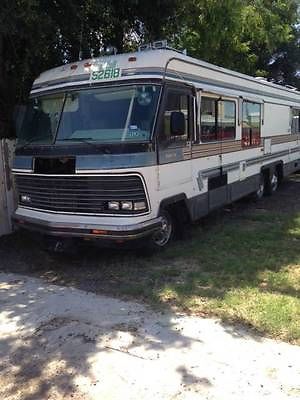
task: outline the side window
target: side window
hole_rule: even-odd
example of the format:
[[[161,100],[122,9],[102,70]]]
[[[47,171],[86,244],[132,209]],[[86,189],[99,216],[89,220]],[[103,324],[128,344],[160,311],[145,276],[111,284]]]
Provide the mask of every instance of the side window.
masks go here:
[[[243,106],[242,131],[242,145],[245,147],[252,146],[256,146],[260,145],[261,123],[261,104],[247,101],[243,101]]]
[[[188,140],[192,137],[193,131],[193,98],[191,94],[184,90],[168,89],[162,119],[160,126],[159,140],[163,147],[172,147],[185,146]],[[183,130],[180,135],[172,133],[172,123],[171,119],[175,117],[173,116],[184,119]]]
[[[201,99],[201,140],[202,142],[217,141],[217,100],[213,98],[203,97]]]
[[[223,100],[218,102],[218,140],[229,139],[234,139],[236,130],[236,104],[232,101]]]
[[[300,109],[296,109],[292,108],[291,113],[291,132],[292,134],[296,134],[300,133]]]
[[[205,142],[223,140],[230,139],[234,139],[236,132],[236,104],[234,101],[226,100],[220,100],[213,98],[206,97],[202,97],[201,102],[201,141]]]

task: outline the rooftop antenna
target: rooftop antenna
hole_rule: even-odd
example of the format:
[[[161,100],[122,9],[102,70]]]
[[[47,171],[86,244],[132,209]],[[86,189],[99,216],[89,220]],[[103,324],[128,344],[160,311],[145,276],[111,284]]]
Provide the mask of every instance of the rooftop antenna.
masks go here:
[[[81,20],[81,29],[80,33],[79,48],[79,53],[78,58],[80,62],[82,59],[82,48],[83,32],[83,17]]]

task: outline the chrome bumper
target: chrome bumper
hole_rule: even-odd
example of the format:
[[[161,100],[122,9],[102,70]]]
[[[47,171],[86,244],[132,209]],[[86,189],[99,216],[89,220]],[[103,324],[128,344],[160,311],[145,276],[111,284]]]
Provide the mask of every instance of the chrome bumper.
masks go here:
[[[161,227],[161,219],[160,217],[147,221],[128,225],[109,225],[62,222],[55,222],[32,217],[18,215],[15,213],[12,218],[14,225],[29,230],[39,232],[46,235],[61,237],[77,237],[95,239],[97,238],[118,241],[122,241],[142,238],[150,235]]]

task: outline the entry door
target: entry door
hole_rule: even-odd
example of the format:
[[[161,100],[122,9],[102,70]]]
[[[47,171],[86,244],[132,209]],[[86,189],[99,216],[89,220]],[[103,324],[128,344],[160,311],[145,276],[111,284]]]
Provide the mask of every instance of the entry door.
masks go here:
[[[159,168],[159,186],[160,190],[170,188],[174,188],[174,185],[191,185],[192,180],[191,159],[191,140],[194,130],[194,102],[192,89],[169,86],[165,90],[158,128],[158,146]],[[172,135],[171,128],[171,116],[172,112],[179,112],[184,114],[185,126],[184,131],[180,136]]]

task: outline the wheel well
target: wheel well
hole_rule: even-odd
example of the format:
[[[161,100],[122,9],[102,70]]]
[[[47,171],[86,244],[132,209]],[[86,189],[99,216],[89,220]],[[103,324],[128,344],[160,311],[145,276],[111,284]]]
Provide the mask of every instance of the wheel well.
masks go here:
[[[186,223],[190,221],[190,216],[189,211],[187,205],[187,200],[185,194],[183,194],[168,198],[163,200],[160,205],[159,210],[165,210],[169,212],[176,220],[177,222],[182,223]]]

